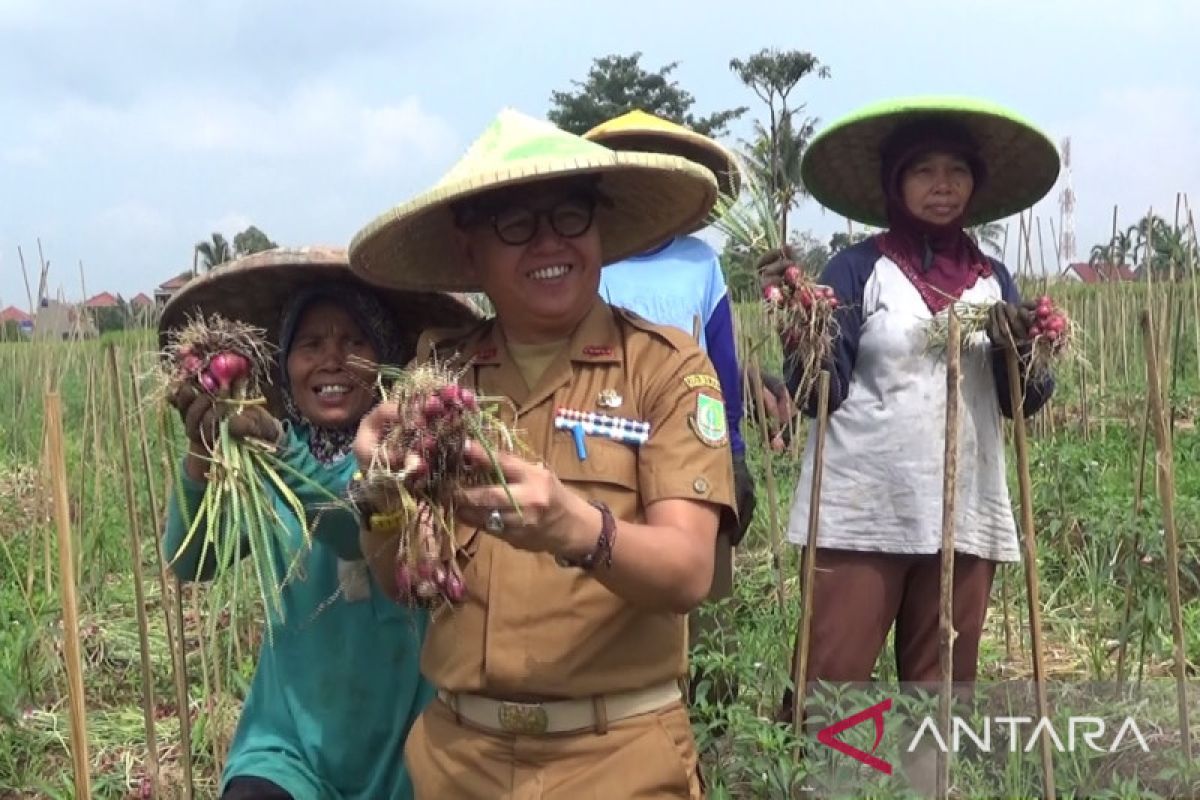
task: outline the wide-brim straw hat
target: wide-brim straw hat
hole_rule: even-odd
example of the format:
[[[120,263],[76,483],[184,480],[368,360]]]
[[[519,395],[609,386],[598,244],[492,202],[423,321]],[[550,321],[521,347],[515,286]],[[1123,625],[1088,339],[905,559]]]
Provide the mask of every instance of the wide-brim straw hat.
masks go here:
[[[660,153],[680,156],[707,167],[717,177],[719,193],[735,200],[741,188],[741,175],[737,160],[731,152],[715,140],[681,125],[639,109],[636,109],[602,123],[583,134],[584,138],[615,150]]]
[[[377,217],[354,236],[349,249],[351,269],[370,283],[408,289],[471,292],[482,288],[468,275],[457,240],[452,205],[493,190],[572,177],[595,176],[599,190],[610,202],[596,205],[603,265],[615,263],[689,230],[706,219],[716,200],[717,181],[709,169],[681,157],[660,154],[617,152],[510,109],[503,111],[443,178],[431,189]]]
[[[393,316],[402,341],[394,344],[395,350],[405,361],[413,355],[419,335],[427,328],[466,326],[482,318],[483,314],[469,298],[455,294],[382,288],[363,282],[349,270],[347,251],[326,245],[295,248],[277,248],[246,256],[219,266],[191,280],[175,293],[162,309],[158,324],[158,338],[161,347],[166,347],[171,330],[186,324],[192,316],[216,314],[264,329],[267,341],[278,346],[283,313],[289,298],[307,289],[337,282],[356,285],[373,294]],[[278,380],[279,372],[273,366],[271,379]],[[277,398],[271,396],[272,406],[277,406]]]
[[[963,97],[925,96],[888,100],[868,105],[832,123],[809,144],[802,159],[801,176],[806,190],[823,206],[853,220],[880,228],[888,225],[882,175],[882,149],[892,135],[913,123],[944,120],[964,129],[973,140],[988,173],[985,182],[974,191],[963,225],[988,223],[1027,209],[1043,198],[1055,185],[1061,164],[1058,152],[1052,141],[1034,125],[1011,110],[989,102]]]

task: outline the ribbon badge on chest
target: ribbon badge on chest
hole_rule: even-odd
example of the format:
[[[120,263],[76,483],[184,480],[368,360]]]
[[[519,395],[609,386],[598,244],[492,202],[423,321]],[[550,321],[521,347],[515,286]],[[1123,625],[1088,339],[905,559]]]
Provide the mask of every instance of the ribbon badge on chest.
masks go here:
[[[554,422],[555,429],[570,431],[573,437],[578,458],[582,461],[587,459],[586,436],[598,436],[618,441],[639,445],[647,442],[650,432],[650,422],[559,407],[556,411]]]

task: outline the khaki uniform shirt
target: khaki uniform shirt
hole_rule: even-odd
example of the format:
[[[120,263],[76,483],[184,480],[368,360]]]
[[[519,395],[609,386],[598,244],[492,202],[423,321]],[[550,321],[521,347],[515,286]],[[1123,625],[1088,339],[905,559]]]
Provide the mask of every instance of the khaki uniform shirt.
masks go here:
[[[432,342],[429,335],[417,350],[444,360],[471,362],[460,380],[481,395],[508,397],[516,408],[502,406],[502,415],[530,450],[524,457],[545,462],[566,486],[588,498],[605,502],[618,520],[645,522],[645,506],[659,499],[682,498],[720,505],[724,521],[735,513],[732,466],[719,383],[710,361],[688,335],[607,305],[599,297],[584,321],[532,389],[528,388],[492,320],[466,333]],[[644,688],[686,675],[685,615],[635,608],[581,569],[559,566],[552,555],[519,550],[488,533],[460,525],[457,533],[467,592],[463,605],[442,608],[432,622],[423,652],[422,671],[439,689],[504,698],[576,698]],[[647,421],[650,425],[648,441],[639,445],[592,435],[586,437],[586,459],[580,460],[571,431],[554,428],[556,412],[563,408]]]

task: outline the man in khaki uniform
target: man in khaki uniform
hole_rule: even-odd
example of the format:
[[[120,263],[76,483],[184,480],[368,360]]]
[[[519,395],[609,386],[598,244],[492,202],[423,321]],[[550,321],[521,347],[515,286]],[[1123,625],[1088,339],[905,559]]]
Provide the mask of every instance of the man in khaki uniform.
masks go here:
[[[598,296],[599,269],[689,226],[708,212],[715,198],[715,180],[705,168],[674,157],[616,153],[520,115],[506,111],[435,190],[389,213],[360,233],[351,248],[351,264],[367,279],[403,288],[444,284],[488,293],[497,317],[460,335],[431,337],[424,348],[465,366],[460,383],[512,401],[508,422],[519,430],[528,456],[501,455],[507,485],[467,489],[458,500],[460,560],[467,588],[463,603],[434,612],[421,667],[440,692],[411,733],[404,755],[419,798],[701,798],[696,749],[680,690],[687,673],[685,617],[710,591],[717,524],[733,514],[733,480],[722,394],[712,365],[688,335],[609,306]],[[394,530],[364,530],[364,545],[377,581],[394,596]],[[367,463],[399,410],[384,404],[365,418],[354,447],[361,463]]]

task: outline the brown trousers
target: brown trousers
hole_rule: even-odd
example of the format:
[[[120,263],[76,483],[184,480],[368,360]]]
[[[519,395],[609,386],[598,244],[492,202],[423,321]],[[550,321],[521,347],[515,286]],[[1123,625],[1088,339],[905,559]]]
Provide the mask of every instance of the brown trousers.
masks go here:
[[[897,675],[901,682],[930,683],[940,680],[939,651],[940,555],[908,555],[852,551],[818,548],[807,681],[852,682],[871,682],[873,669],[894,623]],[[976,679],[979,645],[997,562],[956,552],[954,561],[953,626],[957,634],[952,651],[953,680],[957,683],[971,683]],[[786,693],[781,718],[791,721],[791,691]]]
[[[612,723],[602,735],[592,731],[538,736],[524,736],[486,731],[457,721],[451,709],[436,698],[414,725],[407,740],[404,757],[414,785],[416,800],[610,800],[614,798],[645,800],[703,800],[698,769],[698,759],[688,716],[682,704]]]

